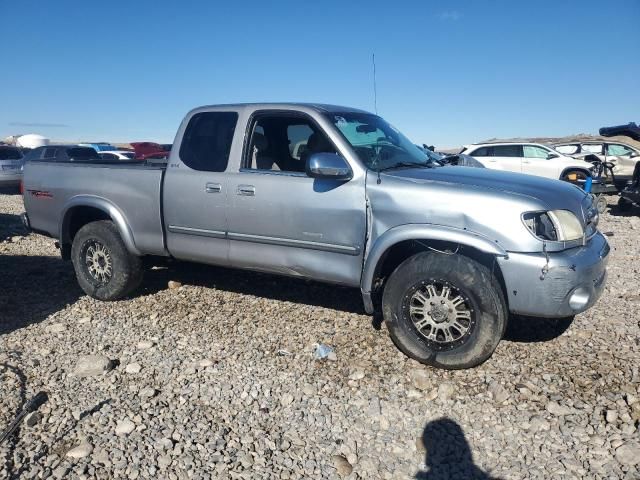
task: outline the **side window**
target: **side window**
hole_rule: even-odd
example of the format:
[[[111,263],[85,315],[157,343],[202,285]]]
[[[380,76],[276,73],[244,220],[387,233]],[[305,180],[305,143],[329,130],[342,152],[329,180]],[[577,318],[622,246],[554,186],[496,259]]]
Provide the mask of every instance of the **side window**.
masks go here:
[[[572,155],[578,153],[579,151],[579,145],[571,144],[573,145],[560,145],[553,148],[558,152],[562,154]]]
[[[302,155],[306,150],[307,143],[309,138],[314,132],[308,124],[299,124],[297,125],[289,125],[287,128],[287,135],[289,143],[289,148],[291,157],[297,160],[301,159]]]
[[[603,145],[601,144],[583,144],[582,147],[582,152],[585,153],[602,154],[603,152]]]
[[[42,158],[44,160],[52,159],[55,158],[57,149],[55,148],[45,148],[43,153]]]
[[[311,121],[299,116],[273,115],[260,115],[254,122],[244,164],[248,169],[294,172],[304,172],[307,158],[314,153],[323,152],[335,153],[335,149],[324,133],[315,126]]]
[[[479,157],[484,157],[491,156],[490,153],[490,147],[482,147],[473,151],[469,154],[470,156]]]
[[[632,154],[633,150],[626,146],[618,144],[609,144],[607,147],[607,151],[608,155],[617,156],[628,156]]]
[[[228,163],[232,141],[239,115],[235,112],[203,112],[194,115],[190,120],[186,128],[181,145],[179,155],[183,163],[191,169],[202,171],[221,172],[225,170]]]
[[[100,158],[103,160],[118,160],[118,158],[116,155],[108,153],[99,153]]]
[[[550,152],[540,147],[531,145],[523,145],[523,156],[527,158],[535,158],[546,159]]]
[[[493,147],[493,157],[516,157],[518,158],[523,156],[522,147],[521,145],[497,145]]]

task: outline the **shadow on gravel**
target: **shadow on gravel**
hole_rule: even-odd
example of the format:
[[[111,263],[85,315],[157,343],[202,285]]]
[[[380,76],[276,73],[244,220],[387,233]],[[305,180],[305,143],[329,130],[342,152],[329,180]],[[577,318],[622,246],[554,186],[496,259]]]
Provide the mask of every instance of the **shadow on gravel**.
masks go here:
[[[448,418],[443,418],[427,423],[422,434],[422,441],[426,451],[425,464],[426,470],[420,472],[414,477],[418,480],[452,480],[456,479],[475,480],[500,480],[496,477],[492,477],[475,465],[470,447],[460,426],[454,421]]]
[[[21,220],[19,216],[17,215],[2,213],[0,213],[0,242],[5,240],[14,236],[26,236],[28,233],[26,229],[23,225]]]
[[[543,342],[552,340],[562,335],[570,326],[574,320],[574,316],[557,319],[534,318],[516,315],[511,315],[509,319],[503,340],[521,343]]]
[[[277,300],[329,308],[346,312],[360,314],[365,314],[359,290],[351,288],[339,287],[293,278],[241,270],[228,269],[204,265],[181,262],[169,262],[165,268],[153,269],[147,269],[141,289],[138,294],[147,295],[167,289],[167,284],[169,280],[177,281],[183,284],[213,288],[230,292]]]
[[[58,311],[75,302],[83,293],[77,284],[71,264],[63,261],[59,257],[43,256],[20,256],[0,255],[0,335],[5,334],[43,320],[49,315]]]

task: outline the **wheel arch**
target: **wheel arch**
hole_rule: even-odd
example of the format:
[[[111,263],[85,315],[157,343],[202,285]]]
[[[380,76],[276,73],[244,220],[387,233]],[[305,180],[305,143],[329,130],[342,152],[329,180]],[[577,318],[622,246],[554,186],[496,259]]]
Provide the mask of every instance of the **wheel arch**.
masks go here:
[[[94,221],[105,220],[111,220],[115,225],[127,249],[136,256],[141,254],[136,246],[132,230],[129,226],[123,213],[110,201],[100,197],[85,195],[73,197],[64,209],[59,233],[60,245],[63,258],[70,259],[71,244],[76,233],[85,225]]]
[[[457,252],[479,262],[489,268],[496,276],[498,281],[501,285],[507,299],[506,288],[500,267],[496,261],[496,257],[508,257],[506,250],[496,241],[492,241],[485,236],[466,230],[436,225],[419,225],[413,224],[396,227],[387,231],[375,241],[365,258],[364,266],[361,281],[361,290],[367,314],[376,311],[374,293],[387,276],[403,261],[418,252],[428,250]]]
[[[565,174],[566,175],[571,172],[582,173],[583,173],[588,177],[592,175],[590,171],[587,169],[583,167],[575,166],[570,166],[565,168],[564,168],[561,173],[559,179],[563,181],[564,181]]]

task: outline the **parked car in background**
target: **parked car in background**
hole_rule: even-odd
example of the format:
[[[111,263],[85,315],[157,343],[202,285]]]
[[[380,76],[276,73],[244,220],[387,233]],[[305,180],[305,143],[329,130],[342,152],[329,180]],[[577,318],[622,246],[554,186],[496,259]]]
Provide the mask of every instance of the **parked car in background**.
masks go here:
[[[407,355],[423,363],[442,368],[470,368],[489,358],[504,334],[509,312],[535,317],[567,317],[591,308],[604,289],[609,248],[606,238],[597,230],[598,216],[591,195],[562,181],[479,168],[441,166],[380,117],[361,110],[340,106],[287,103],[208,106],[191,110],[180,125],[168,164],[154,166],[144,162],[64,162],[28,161],[25,166],[24,225],[57,239],[63,259],[71,260],[80,286],[90,297],[110,301],[130,295],[142,282],[144,257],[163,257],[292,276],[359,288],[366,312],[381,311],[393,342]],[[306,148],[296,159],[291,148],[305,131]]]
[[[47,145],[49,146],[39,147],[32,150],[24,157],[24,162],[35,160],[39,160],[51,162],[64,162],[100,160],[98,153],[93,147],[82,146],[78,145]]]
[[[98,152],[99,157],[104,160],[135,160],[135,152],[124,150],[114,150],[112,151],[104,151]]]
[[[23,154],[20,148],[8,145],[0,145],[0,186],[15,186],[19,185],[22,178]]]
[[[134,142],[130,143],[135,152],[135,158],[140,160],[155,159],[164,159],[168,158],[171,148],[171,144],[160,144],[153,142]]]
[[[118,149],[114,146],[106,142],[96,142],[88,143],[84,142],[86,143],[79,143],[78,146],[89,147],[94,148],[97,152],[106,151],[113,151]]]
[[[474,158],[487,168],[498,170],[514,172],[540,176],[552,179],[557,179],[569,181],[577,181],[576,174],[583,178],[590,175],[593,164],[562,154],[545,145],[534,143],[524,143],[506,142],[504,143],[484,143],[464,146],[461,152]]]
[[[605,162],[609,162],[613,164],[612,170],[617,180],[621,180],[624,183],[632,178],[636,164],[640,159],[640,151],[632,146],[620,142],[598,141],[587,141],[583,142],[573,142],[553,144],[552,147],[559,153],[578,159],[589,161],[595,159]]]

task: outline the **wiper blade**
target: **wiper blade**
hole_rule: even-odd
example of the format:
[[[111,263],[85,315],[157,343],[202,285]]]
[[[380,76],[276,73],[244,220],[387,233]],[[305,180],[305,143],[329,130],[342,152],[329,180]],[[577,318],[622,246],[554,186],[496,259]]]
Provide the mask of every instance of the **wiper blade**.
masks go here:
[[[421,168],[433,168],[432,161],[429,161],[425,163],[403,162],[399,162],[389,166],[380,168],[375,171],[379,172],[377,173],[398,168],[412,167]]]

